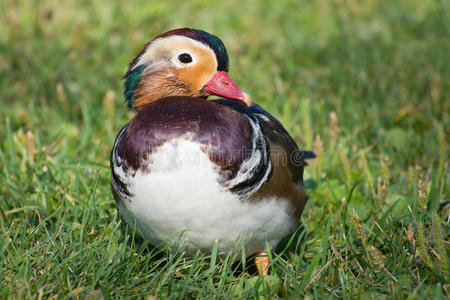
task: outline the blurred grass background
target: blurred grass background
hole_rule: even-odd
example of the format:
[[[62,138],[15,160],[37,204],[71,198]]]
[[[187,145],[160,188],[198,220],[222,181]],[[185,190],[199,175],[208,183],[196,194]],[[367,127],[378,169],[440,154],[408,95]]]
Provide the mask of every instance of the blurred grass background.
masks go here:
[[[450,3],[443,0],[356,1],[352,0],[282,1],[111,1],[7,1],[0,3],[0,298],[106,298],[112,297],[205,298],[281,297],[290,298],[365,297],[428,298],[449,297],[449,214],[450,210],[448,164],[450,59]],[[312,196],[303,215],[304,230],[298,253],[274,257],[270,280],[263,281],[246,272],[236,273],[231,264],[212,255],[187,258],[171,253],[159,258],[134,244],[126,244],[130,237],[118,230],[120,223],[109,187],[109,153],[116,133],[132,116],[123,103],[121,79],[129,62],[149,40],[158,34],[177,27],[193,27],[217,34],[224,42],[229,52],[231,77],[261,105],[280,119],[302,148],[314,150],[319,156],[306,170],[308,193]]]

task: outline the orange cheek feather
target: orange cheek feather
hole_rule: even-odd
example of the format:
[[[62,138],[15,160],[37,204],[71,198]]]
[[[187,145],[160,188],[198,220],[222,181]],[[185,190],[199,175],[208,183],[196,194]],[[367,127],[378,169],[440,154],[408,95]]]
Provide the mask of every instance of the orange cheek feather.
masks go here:
[[[182,69],[174,70],[174,72],[178,77],[182,81],[188,84],[192,89],[200,94],[200,91],[216,71],[217,65],[216,61],[212,56],[210,52],[204,49],[195,49],[193,52],[196,54],[194,55],[200,59],[196,64]]]

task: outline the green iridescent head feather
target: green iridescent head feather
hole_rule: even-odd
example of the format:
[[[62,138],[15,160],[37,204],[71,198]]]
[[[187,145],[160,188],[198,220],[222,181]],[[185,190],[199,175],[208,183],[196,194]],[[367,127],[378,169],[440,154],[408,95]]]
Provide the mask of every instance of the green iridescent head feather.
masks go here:
[[[132,108],[135,95],[135,91],[141,79],[142,72],[144,68],[144,65],[140,65],[128,71],[124,77],[125,79],[124,85],[124,89],[125,103],[126,103],[128,108]]]
[[[197,36],[194,39],[203,43],[209,46],[215,53],[217,59],[218,65],[217,71],[223,71],[228,72],[229,68],[229,62],[227,52],[225,47],[223,43],[217,36],[213,35],[201,30],[197,30],[193,29]]]

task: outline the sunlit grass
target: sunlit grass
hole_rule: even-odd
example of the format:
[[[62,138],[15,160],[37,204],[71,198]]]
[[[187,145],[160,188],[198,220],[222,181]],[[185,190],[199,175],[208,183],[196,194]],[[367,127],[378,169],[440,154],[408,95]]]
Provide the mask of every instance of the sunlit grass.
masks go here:
[[[252,298],[257,296],[293,298],[360,297],[434,298],[450,296],[449,253],[449,192],[448,159],[450,99],[449,94],[450,5],[445,1],[213,1],[166,2],[144,1],[7,1],[0,3],[0,298],[142,297],[152,295],[162,298]],[[165,30],[185,26],[203,29],[220,36],[229,50],[231,76],[260,104],[280,119],[302,148],[314,149],[318,156],[306,170],[305,183],[311,197],[303,216],[304,228],[290,244],[296,251],[272,254],[271,276],[264,281],[246,269],[252,261],[232,265],[232,257],[221,258],[213,248],[211,254],[188,257],[164,249],[159,252],[136,243],[123,231],[109,187],[109,153],[116,133],[132,116],[123,103],[121,80],[129,62],[149,39]]]

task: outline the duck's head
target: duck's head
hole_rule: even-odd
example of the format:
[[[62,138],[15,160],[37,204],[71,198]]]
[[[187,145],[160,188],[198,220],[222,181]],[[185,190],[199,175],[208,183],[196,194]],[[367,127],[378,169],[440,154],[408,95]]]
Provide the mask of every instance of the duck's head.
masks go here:
[[[124,90],[125,100],[129,108],[134,107],[139,110],[144,105],[163,98],[173,96],[207,97],[211,94],[243,102],[250,106],[252,101],[250,96],[240,89],[228,74],[228,56],[225,48],[221,40],[215,36],[200,30],[183,28],[169,31],[158,36],[146,44],[137,57],[133,59],[125,76]]]

